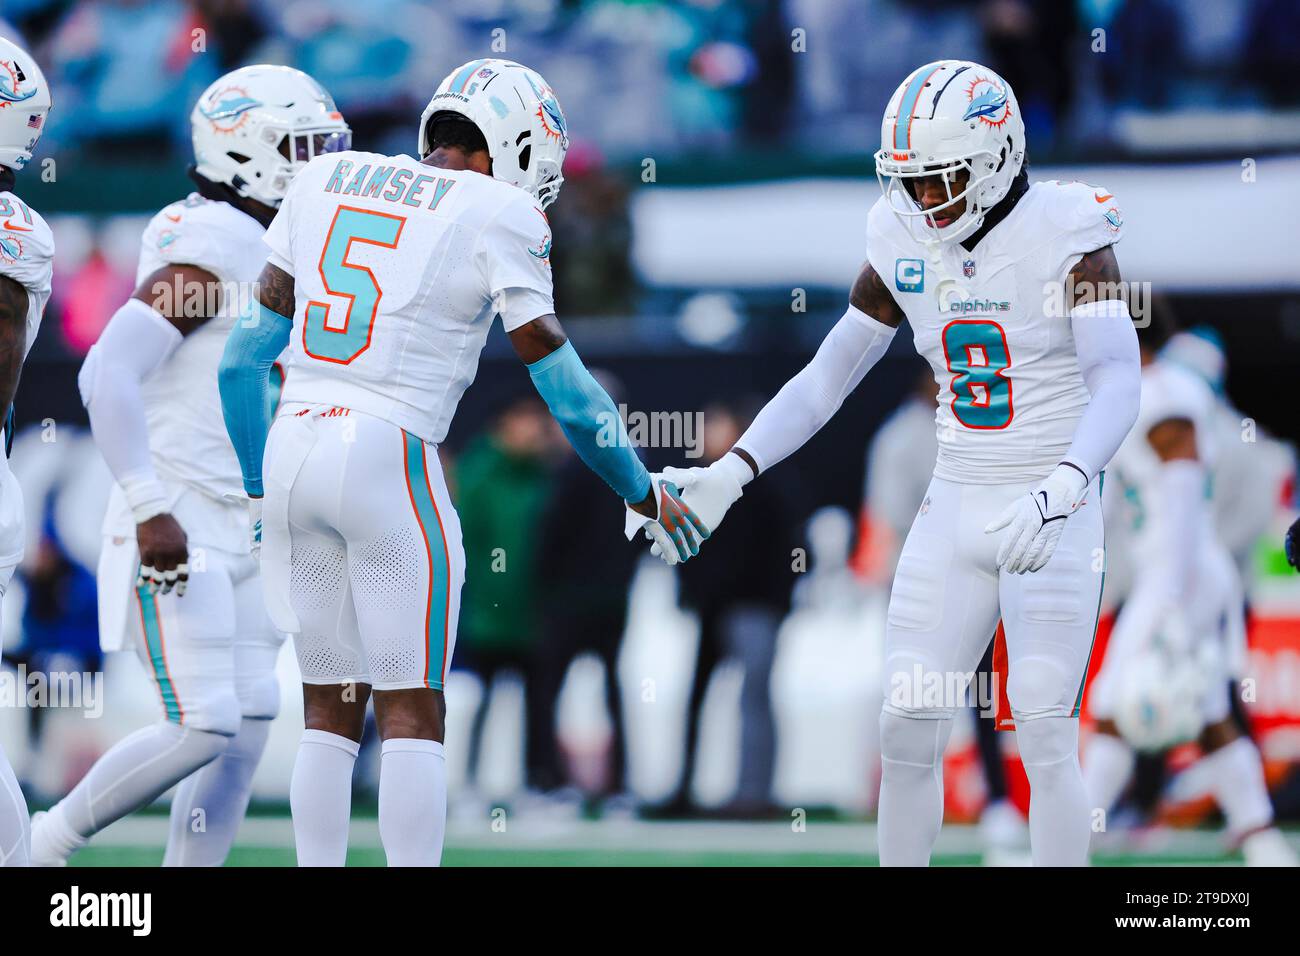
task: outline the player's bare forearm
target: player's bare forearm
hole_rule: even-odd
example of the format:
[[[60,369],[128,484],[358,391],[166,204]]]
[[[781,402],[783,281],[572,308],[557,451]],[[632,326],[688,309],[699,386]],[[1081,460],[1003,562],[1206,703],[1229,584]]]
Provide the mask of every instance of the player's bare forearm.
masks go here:
[[[1113,246],[1106,246],[1083,256],[1070,272],[1067,281],[1067,290],[1070,294],[1070,308],[1093,302],[1123,298],[1122,278]]]
[[[183,264],[168,264],[156,270],[139,283],[131,297],[146,304],[169,321],[183,336],[188,335],[203,325],[219,311],[222,299],[222,286],[214,274],[198,266]]]
[[[11,405],[17,388],[25,352],[28,297],[26,289],[15,280],[7,276],[0,276],[0,414]]]
[[[885,283],[871,265],[867,263],[863,267],[850,292],[850,304],[885,325],[894,328],[900,327],[906,315],[894,299]]]
[[[263,307],[283,317],[292,318],[295,310],[295,281],[294,277],[273,264],[266,263],[259,277],[255,297]]]
[[[540,317],[510,332],[509,339],[519,358],[527,365],[539,361],[565,344],[568,338],[554,313]]]

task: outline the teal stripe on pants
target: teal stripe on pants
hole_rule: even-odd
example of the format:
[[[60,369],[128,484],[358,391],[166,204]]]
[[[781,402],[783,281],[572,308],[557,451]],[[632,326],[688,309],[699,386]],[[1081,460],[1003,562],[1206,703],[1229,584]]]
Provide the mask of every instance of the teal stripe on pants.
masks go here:
[[[142,616],[145,640],[155,678],[158,684],[168,722],[183,723],[183,714],[175,688],[168,671],[165,658],[162,633],[156,599],[146,586],[138,585],[137,590]]]
[[[1095,645],[1100,619],[1100,608],[1104,592],[1105,570],[1106,559],[1105,550],[1104,524],[1102,549],[1103,565],[1101,573],[1101,581],[1094,628],[1094,633],[1085,665],[1084,670],[1072,715],[1074,717],[1079,717],[1081,713],[1081,707],[1085,689],[1088,670]],[[1099,483],[1097,507],[1102,508],[1102,497],[1104,490],[1104,470],[1098,474]]]
[[[416,514],[430,557],[430,588],[426,621],[428,657],[426,680],[429,687],[442,690],[448,626],[449,563],[442,524],[432,494],[423,442],[416,436],[403,432],[405,444],[405,461],[408,486]]]

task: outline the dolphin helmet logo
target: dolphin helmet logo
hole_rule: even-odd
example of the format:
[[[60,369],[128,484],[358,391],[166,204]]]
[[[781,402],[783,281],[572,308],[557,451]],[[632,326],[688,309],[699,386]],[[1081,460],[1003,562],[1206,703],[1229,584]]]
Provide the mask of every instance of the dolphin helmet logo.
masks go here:
[[[16,61],[8,60],[0,60],[0,109],[8,108],[11,104],[20,103],[32,98],[36,95],[37,89],[33,86],[27,90],[23,90],[22,86],[26,83],[27,77]]]
[[[557,100],[550,88],[535,82],[532,75],[526,74],[529,84],[539,100],[537,115],[541,120],[547,136],[563,141],[567,140],[567,123]]]
[[[263,105],[260,101],[250,97],[245,89],[231,86],[214,92],[208,99],[206,104],[200,106],[200,112],[212,125],[215,131],[223,133],[232,133],[243,125],[247,120],[249,111]]]
[[[976,77],[967,89],[969,104],[962,117],[963,121],[978,119],[989,126],[1000,127],[1005,124],[1011,114],[1008,94],[1005,88],[987,77]]]

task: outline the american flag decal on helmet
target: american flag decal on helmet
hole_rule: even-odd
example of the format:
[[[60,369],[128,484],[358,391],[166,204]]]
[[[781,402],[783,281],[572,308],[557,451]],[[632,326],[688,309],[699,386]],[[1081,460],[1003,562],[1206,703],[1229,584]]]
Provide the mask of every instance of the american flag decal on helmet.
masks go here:
[[[33,114],[29,116],[27,124],[29,128],[38,129],[42,126],[42,116],[39,114]]]

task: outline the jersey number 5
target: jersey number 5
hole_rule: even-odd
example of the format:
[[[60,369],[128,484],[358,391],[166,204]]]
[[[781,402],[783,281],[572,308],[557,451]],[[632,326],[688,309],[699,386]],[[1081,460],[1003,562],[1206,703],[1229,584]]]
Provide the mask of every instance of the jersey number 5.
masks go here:
[[[313,358],[343,364],[350,363],[369,347],[374,323],[383,292],[369,267],[347,261],[354,241],[395,249],[405,221],[403,217],[340,205],[327,234],[318,267],[326,291],[330,296],[346,301],[333,303],[309,301],[306,310],[303,338],[304,351]]]
[[[943,329],[942,340],[948,370],[954,374],[950,386],[953,396],[951,408],[958,421],[968,429],[1001,429],[1009,425],[1013,417],[1012,383],[1005,373],[1011,362],[1004,329],[995,322],[987,320],[954,320]]]

